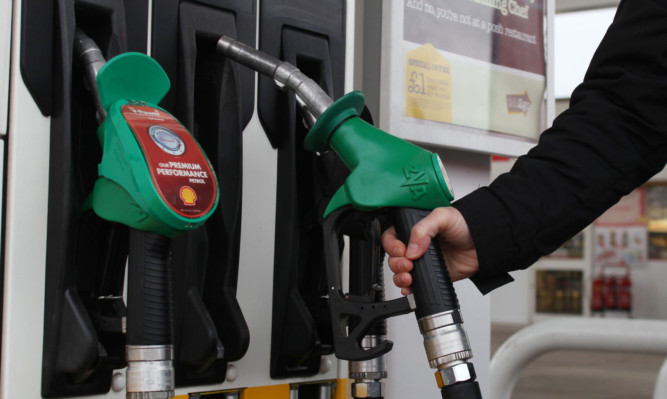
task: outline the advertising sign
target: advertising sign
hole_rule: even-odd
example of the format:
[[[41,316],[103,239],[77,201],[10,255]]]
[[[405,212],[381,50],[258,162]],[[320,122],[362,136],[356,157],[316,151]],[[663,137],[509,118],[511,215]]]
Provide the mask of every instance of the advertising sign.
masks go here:
[[[441,139],[446,145],[506,155],[521,154],[532,145],[546,126],[547,119],[545,102],[547,90],[547,22],[545,0],[404,0],[391,3],[390,45],[383,48],[390,53],[390,90],[392,115],[388,117],[393,127],[397,122],[404,131],[409,126],[417,127],[416,132],[398,133],[416,141],[433,142],[438,130],[450,134],[447,139]]]
[[[403,34],[406,45],[413,44],[419,46],[407,52],[405,63],[405,116],[449,123],[532,138],[536,138],[541,130],[541,116],[545,85],[544,0],[405,0]]]

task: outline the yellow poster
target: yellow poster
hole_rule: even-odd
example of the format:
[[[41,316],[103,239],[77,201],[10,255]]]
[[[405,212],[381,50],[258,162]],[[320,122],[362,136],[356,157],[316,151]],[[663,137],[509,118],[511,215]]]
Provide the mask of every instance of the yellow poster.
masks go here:
[[[452,122],[451,66],[448,60],[441,55],[432,45],[427,44],[407,53],[406,63],[405,112],[406,116],[440,122]]]

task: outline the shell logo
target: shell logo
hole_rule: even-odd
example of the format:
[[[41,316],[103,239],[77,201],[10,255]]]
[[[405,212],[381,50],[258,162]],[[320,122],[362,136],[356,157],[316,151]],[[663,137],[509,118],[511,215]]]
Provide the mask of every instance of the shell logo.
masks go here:
[[[197,197],[196,193],[191,187],[187,186],[183,186],[180,190],[180,197],[183,202],[186,206],[194,206],[197,199]]]

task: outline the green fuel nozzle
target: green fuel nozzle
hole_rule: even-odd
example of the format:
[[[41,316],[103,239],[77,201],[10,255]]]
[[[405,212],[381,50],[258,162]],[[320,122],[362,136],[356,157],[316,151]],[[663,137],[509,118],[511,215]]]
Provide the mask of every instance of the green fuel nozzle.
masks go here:
[[[310,130],[305,140],[306,149],[318,152],[333,150],[350,170],[350,175],[334,195],[324,213],[324,239],[328,285],[335,350],[337,357],[353,361],[372,361],[390,350],[391,342],[382,339],[370,347],[365,332],[370,330],[373,322],[415,310],[430,366],[437,369],[435,375],[443,399],[469,399],[482,398],[472,362],[472,353],[463,324],[457,297],[437,241],[433,240],[426,254],[414,262],[411,300],[384,301],[382,306],[342,293],[340,278],[340,262],[337,258],[340,247],[339,238],[350,223],[343,220],[352,217],[350,209],[366,215],[359,220],[373,223],[369,214],[383,212],[391,215],[398,237],[407,244],[413,227],[435,207],[448,206],[453,199],[452,189],[442,162],[437,155],[371,126],[359,117],[364,106],[364,96],[359,92],[351,92],[334,102],[318,85],[295,67],[225,36],[218,40],[218,50],[230,58],[273,79],[280,88],[293,90]],[[362,376],[352,387],[354,397],[367,397],[368,380],[355,371],[372,369],[375,365],[368,363],[359,366],[354,372]],[[336,328],[344,318],[357,320],[356,326],[348,325],[348,330]],[[358,384],[361,388],[358,393],[353,386]]]
[[[304,144],[307,150],[323,152],[333,149],[351,171],[351,175],[335,195],[325,211],[325,217],[335,210],[350,204],[356,209],[368,211],[385,207],[410,207],[422,209],[432,209],[439,206],[448,206],[453,199],[452,189],[439,156],[378,129],[367,123],[359,117],[364,107],[364,95],[357,91],[349,93],[335,102],[313,81],[292,65],[269,56],[224,35],[218,42],[218,50],[238,62],[274,79],[279,88],[294,90],[297,102],[304,115],[307,124],[311,127]]]
[[[100,124],[97,133],[103,152],[94,188],[85,205],[103,219],[131,226],[128,262],[126,344],[126,390],[128,399],[166,399],[174,396],[175,379],[173,365],[172,322],[171,317],[170,238],[196,228],[203,224],[214,211],[219,200],[219,191],[216,177],[211,164],[197,142],[181,123],[157,104],[169,90],[170,82],[165,72],[155,60],[141,53],[127,53],[119,55],[106,62],[96,43],[77,28],[73,52],[84,71],[85,81],[93,96]]]
[[[85,70],[87,83],[92,92],[101,124],[98,130],[98,138],[104,151],[98,172],[99,176],[88,203],[102,219],[121,223],[142,231],[151,231],[170,237],[198,227],[213,213],[219,200],[219,191],[214,170],[198,143],[178,120],[157,105],[170,88],[170,82],[165,72],[155,60],[141,53],[123,53],[106,62],[93,40],[78,30],[75,40],[75,54],[79,54],[79,62]]]

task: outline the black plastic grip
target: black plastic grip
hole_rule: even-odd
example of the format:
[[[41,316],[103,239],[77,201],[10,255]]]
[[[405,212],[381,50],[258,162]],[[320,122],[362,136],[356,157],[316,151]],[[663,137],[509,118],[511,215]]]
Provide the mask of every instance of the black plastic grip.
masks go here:
[[[415,313],[418,320],[427,316],[449,311],[459,308],[458,300],[450,277],[440,250],[437,239],[433,239],[423,257],[413,261],[412,280],[412,289],[416,307]],[[395,208],[392,213],[394,224],[398,238],[407,245],[413,226],[430,213],[431,211],[411,208]]]
[[[165,345],[172,344],[172,323],[171,284],[169,271],[170,239],[160,234],[140,231],[132,229],[130,233],[130,245],[128,265],[127,319],[126,340],[126,345]]]

